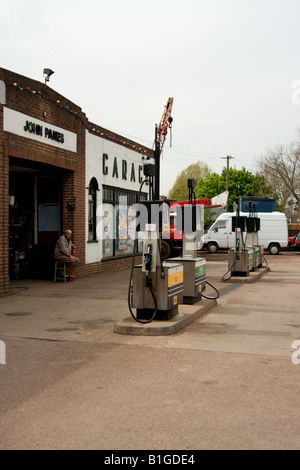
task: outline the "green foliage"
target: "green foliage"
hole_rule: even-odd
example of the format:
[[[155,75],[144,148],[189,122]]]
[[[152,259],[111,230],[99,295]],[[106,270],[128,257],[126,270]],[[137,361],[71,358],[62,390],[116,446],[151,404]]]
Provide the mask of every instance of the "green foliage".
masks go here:
[[[272,185],[267,185],[264,176],[257,173],[255,175],[243,168],[241,171],[234,168],[229,168],[228,188],[229,192],[228,205],[228,211],[233,211],[233,204],[237,196],[273,196],[273,190]],[[214,173],[210,174],[204,179],[198,181],[196,191],[196,199],[205,198],[211,198],[225,191],[226,191],[226,177],[227,171],[225,167],[224,167],[221,175]]]
[[[283,204],[279,202],[280,196],[277,194],[272,195],[276,198],[276,211],[281,212],[285,212],[286,208],[285,208],[284,204]]]
[[[196,182],[196,187],[198,181],[206,177],[210,174],[211,170],[206,163],[198,162],[188,166],[187,168],[179,173],[173,186],[169,192],[168,199],[173,199],[177,201],[181,201],[188,200],[189,193],[187,183],[188,178],[194,178]]]
[[[215,220],[216,219],[216,215],[214,211],[211,209],[208,208],[204,209],[204,228],[206,228],[210,227]]]

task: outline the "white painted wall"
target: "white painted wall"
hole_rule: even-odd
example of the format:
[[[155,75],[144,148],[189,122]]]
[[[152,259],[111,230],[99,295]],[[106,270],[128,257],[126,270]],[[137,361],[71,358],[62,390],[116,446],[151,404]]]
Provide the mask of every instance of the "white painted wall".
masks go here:
[[[143,180],[143,166],[146,161],[142,159],[142,154],[96,135],[92,134],[86,130],[86,214],[88,214],[88,194],[90,181],[94,177],[98,182],[99,190],[97,194],[97,222],[98,224],[101,216],[101,206],[103,198],[103,191],[102,186],[105,185],[128,190],[139,191],[141,183],[139,180],[139,172]],[[86,215],[86,263],[100,262],[103,256],[102,249],[102,241],[97,233],[97,239],[98,243],[88,243],[88,218]],[[122,160],[127,161],[127,180],[122,178]],[[107,154],[108,158],[105,162],[108,172],[105,176],[103,173],[103,154]],[[113,176],[113,169],[115,158],[117,163],[118,173],[118,177]],[[131,175],[132,163],[134,167],[135,181],[131,181]],[[154,164],[154,158],[146,162]],[[143,193],[146,189],[144,184]],[[142,169],[139,171],[139,166]]]

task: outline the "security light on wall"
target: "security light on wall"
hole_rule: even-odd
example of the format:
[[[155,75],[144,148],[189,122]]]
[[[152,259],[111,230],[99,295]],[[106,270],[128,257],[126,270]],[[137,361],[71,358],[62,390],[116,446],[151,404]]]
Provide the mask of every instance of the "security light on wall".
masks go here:
[[[51,75],[55,73],[55,72],[48,68],[44,68],[43,73],[43,74],[45,78],[45,85],[49,80]]]

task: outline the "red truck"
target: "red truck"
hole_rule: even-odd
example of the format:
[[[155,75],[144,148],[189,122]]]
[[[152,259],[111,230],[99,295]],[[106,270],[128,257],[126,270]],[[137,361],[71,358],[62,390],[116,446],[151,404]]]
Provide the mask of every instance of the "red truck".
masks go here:
[[[170,202],[170,236],[162,231],[161,249],[162,259],[166,259],[174,256],[178,256],[178,252],[180,252],[182,248],[182,241],[183,231],[177,229],[174,225],[174,219],[176,216],[176,207],[180,206],[189,205],[189,201],[180,201],[176,202]],[[210,208],[221,207],[220,205],[213,205],[211,199],[199,199],[195,200],[196,205],[202,205],[206,208]]]

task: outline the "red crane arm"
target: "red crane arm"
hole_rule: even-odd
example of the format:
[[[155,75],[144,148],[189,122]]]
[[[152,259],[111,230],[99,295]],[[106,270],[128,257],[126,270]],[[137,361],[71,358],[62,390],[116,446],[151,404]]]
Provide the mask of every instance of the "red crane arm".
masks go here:
[[[173,119],[171,116],[172,109],[173,103],[173,98],[169,98],[166,106],[165,107],[164,111],[157,130],[157,139],[160,143],[160,154],[162,151],[163,147],[166,137],[168,130],[168,128],[172,129],[172,123]],[[154,141],[153,148],[155,147],[155,143]]]

